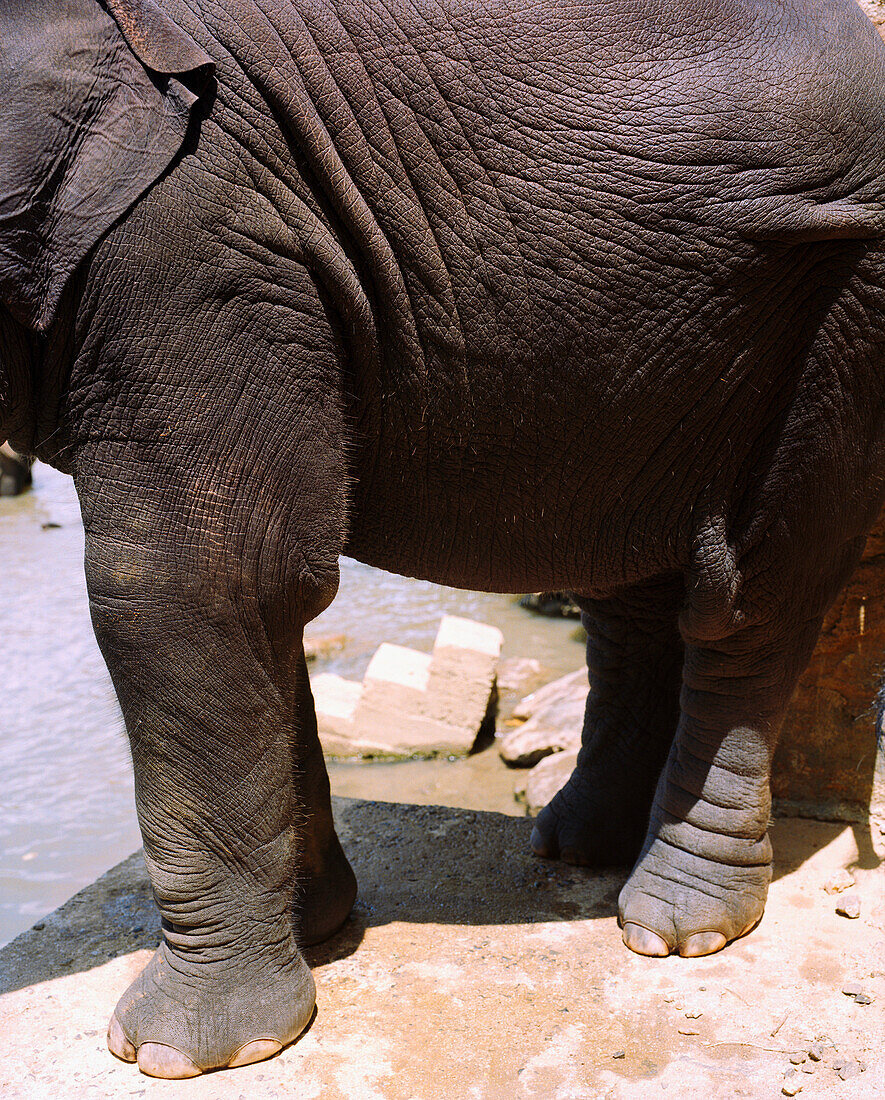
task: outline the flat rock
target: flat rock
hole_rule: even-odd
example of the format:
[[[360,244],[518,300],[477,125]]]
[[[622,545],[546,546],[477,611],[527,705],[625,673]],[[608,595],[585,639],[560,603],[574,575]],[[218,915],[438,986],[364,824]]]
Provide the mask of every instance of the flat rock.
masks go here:
[[[505,734],[500,740],[499,749],[500,756],[508,766],[519,768],[532,768],[546,757],[559,752],[571,750],[577,751],[580,745],[580,725],[559,729],[536,725],[534,718],[522,727]]]
[[[806,1094],[831,1100],[860,1100],[883,1095],[882,997],[862,1013],[833,992],[846,975],[881,973],[881,931],[870,922],[838,923],[831,907],[796,905],[819,888],[822,868],[853,843],[852,833],[821,822],[775,821],[772,833],[777,862],[764,921],[753,933],[716,955],[697,960],[640,958],[623,948],[615,917],[623,875],[538,860],[528,850],[531,821],[488,812],[335,798],[333,806],[339,833],[361,884],[354,915],[333,939],[307,952],[318,986],[318,1014],[304,1037],[270,1061],[181,1082],[152,1080],[111,1057],[104,1046],[107,1021],[119,995],[149,959],[160,931],[141,855],[133,856],[0,951],[0,1095],[5,1100],[105,1100],[131,1096],[156,1100],[533,1100],[664,1100],[669,1097],[729,1100],[780,1095],[786,1050],[797,1049],[812,1036],[832,1035],[847,1062],[868,1067],[861,1076],[844,1082],[825,1065],[806,1084]],[[702,1027],[688,1030],[678,1005],[689,1002],[703,1010]],[[790,1012],[776,1042],[767,1037],[773,1022]]]
[[[530,693],[550,682],[552,673],[536,658],[506,658],[499,663],[496,682],[497,690],[497,721],[499,726],[512,718],[513,709]]]
[[[582,667],[574,672],[566,675],[545,685],[524,698],[513,710],[513,717],[522,720],[530,720],[542,707],[570,698],[577,698],[585,700],[589,690],[586,667]]]
[[[580,691],[576,682],[568,683],[558,692],[545,698],[531,707],[531,717],[521,726],[504,735],[498,749],[502,758],[510,767],[532,767],[545,757],[557,752],[577,750],[580,746],[584,712],[588,690],[584,673],[585,683]]]
[[[546,681],[542,679],[545,674],[541,662],[534,658],[509,658],[500,662],[497,677],[498,691],[521,692],[523,696],[530,690],[535,690],[549,680],[549,672]]]
[[[568,780],[576,764],[577,758],[577,749],[558,753],[543,760],[529,771],[525,781],[524,789],[517,791],[517,798],[525,803],[529,816],[536,816]]]

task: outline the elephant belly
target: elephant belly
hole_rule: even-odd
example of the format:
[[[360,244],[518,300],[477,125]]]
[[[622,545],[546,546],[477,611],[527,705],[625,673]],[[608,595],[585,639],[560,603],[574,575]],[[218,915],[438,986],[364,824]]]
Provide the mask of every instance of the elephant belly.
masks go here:
[[[689,554],[692,500],[676,496],[655,452],[687,474],[695,461],[688,446],[678,455],[678,424],[651,423],[660,402],[637,408],[626,386],[620,399],[600,402],[593,382],[600,365],[582,361],[540,371],[531,394],[519,394],[487,363],[471,364],[472,388],[458,387],[444,371],[438,387],[416,414],[415,405],[387,400],[370,434],[372,442],[356,451],[347,553],[371,565],[457,587],[506,592],[564,588],[589,594],[677,567]]]

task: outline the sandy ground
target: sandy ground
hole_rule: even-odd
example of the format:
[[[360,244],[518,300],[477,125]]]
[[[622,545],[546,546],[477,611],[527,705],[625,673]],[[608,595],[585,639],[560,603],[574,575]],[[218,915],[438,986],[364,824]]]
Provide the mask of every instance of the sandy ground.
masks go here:
[[[616,900],[625,872],[596,873],[537,861],[527,851],[529,820],[457,808],[336,799],[340,833],[360,879],[360,897],[351,921],[332,941],[309,952],[319,991],[318,1012],[308,1033],[271,1062],[179,1083],[152,1081],[106,1053],[103,1030],[117,997],[147,959],[157,939],[157,921],[140,856],[134,856],[0,952],[0,1093],[5,1099],[42,1097],[291,1098],[410,1100],[502,1098],[775,1097],[796,1083],[806,1097],[855,1098],[885,1097],[885,961],[885,880],[881,866],[885,837],[865,833],[859,848],[852,827],[785,818],[774,825],[776,872],[764,921],[752,934],[718,955],[698,960],[639,958],[622,947],[616,923]],[[848,867],[862,912],[854,921],[835,914],[837,901],[823,886]],[[818,1041],[822,1059],[790,1065]],[[870,999],[867,1005],[842,992],[854,983]]]
[[[885,37],[885,0],[857,0],[860,6],[877,27],[880,33]]]

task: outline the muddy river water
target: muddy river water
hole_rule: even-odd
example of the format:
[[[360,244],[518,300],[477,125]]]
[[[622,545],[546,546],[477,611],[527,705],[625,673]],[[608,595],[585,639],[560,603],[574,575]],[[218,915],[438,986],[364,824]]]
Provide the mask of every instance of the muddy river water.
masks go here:
[[[36,466],[33,491],[17,499],[0,499],[0,605],[3,627],[0,744],[0,944],[5,943],[140,845],[133,800],[131,767],[121,715],[90,627],[82,567],[83,532],[72,480],[45,466]],[[340,592],[331,607],[310,626],[309,634],[346,634],[344,647],[314,667],[359,679],[378,644],[385,640],[429,651],[442,613],[458,614],[496,624],[505,634],[504,657],[535,657],[552,678],[580,666],[583,651],[573,638],[574,622],[538,618],[517,607],[512,597],[460,591],[398,577],[343,558]],[[330,768],[335,793],[393,801],[430,802],[521,813],[512,796],[513,778],[500,767],[493,748],[466,760],[374,765],[336,765]]]

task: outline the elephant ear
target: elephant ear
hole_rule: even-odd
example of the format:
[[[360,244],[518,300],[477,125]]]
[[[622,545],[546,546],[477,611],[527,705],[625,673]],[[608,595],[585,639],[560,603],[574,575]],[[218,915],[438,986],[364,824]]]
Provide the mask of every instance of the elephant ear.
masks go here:
[[[0,299],[18,320],[41,333],[51,324],[66,283],[86,255],[122,214],[162,175],[183,145],[194,106],[213,64],[210,58],[150,0],[113,0],[108,5],[119,23],[94,0],[0,0]]]

